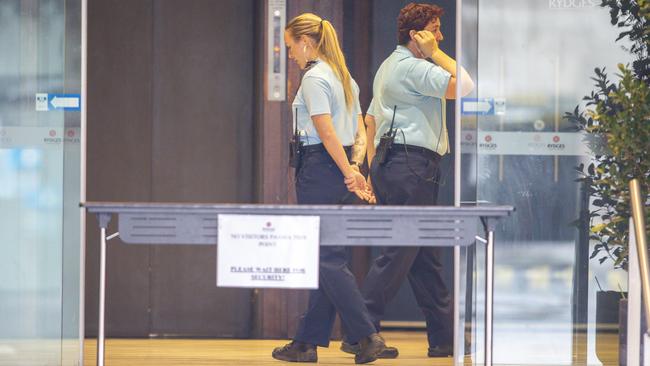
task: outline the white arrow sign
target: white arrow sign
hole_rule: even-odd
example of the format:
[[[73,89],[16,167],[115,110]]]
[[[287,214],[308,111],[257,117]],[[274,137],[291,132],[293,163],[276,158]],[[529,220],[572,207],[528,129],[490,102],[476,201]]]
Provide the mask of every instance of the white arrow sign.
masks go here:
[[[463,98],[461,106],[461,113],[465,115],[489,115],[494,114],[494,100],[490,98]]]
[[[79,108],[80,106],[80,99],[77,97],[60,97],[56,96],[52,98],[51,102],[50,102],[53,107],[58,109],[63,108]]]
[[[488,102],[483,101],[479,101],[477,102],[464,102],[464,111],[467,112],[478,112],[485,113],[489,111],[492,107],[492,105]]]

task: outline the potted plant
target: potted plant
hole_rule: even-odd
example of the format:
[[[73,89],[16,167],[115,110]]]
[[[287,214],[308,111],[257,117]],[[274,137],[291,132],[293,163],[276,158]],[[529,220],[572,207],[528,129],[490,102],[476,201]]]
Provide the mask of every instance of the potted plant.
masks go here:
[[[612,24],[620,28],[621,32],[616,40],[628,39],[632,45],[628,50],[634,59],[631,65],[619,64],[615,79],[611,80],[604,69],[595,68],[595,90],[582,99],[587,102],[584,108],[579,107],[564,116],[587,133],[594,156],[593,161],[587,166],[581,164],[576,168],[581,175],[579,179],[592,199],[589,217],[590,223],[590,237],[595,243],[591,258],[598,258],[600,264],[611,259],[615,268],[627,270],[628,264],[630,203],[629,180],[638,178],[647,201],[650,185],[650,85],[650,59],[648,55],[650,44],[650,0],[603,0],[601,6],[609,9]],[[650,216],[650,209],[646,206],[646,221]],[[624,355],[621,351],[619,359]]]

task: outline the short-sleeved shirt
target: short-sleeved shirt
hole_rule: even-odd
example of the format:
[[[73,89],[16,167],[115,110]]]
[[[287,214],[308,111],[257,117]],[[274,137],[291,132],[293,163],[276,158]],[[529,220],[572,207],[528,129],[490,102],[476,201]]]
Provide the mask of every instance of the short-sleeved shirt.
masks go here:
[[[316,115],[327,114],[331,115],[333,126],[338,138],[343,146],[349,146],[353,145],[358,126],[357,118],[361,111],[359,100],[359,88],[355,81],[351,79],[353,98],[352,106],[348,109],[345,100],[343,85],[334,72],[330,65],[319,59],[316,64],[306,71],[303,77],[292,106],[294,119],[301,136],[301,141],[308,145],[318,144],[322,142],[312,121],[311,117]]]
[[[394,126],[397,130],[395,142],[423,147],[443,155],[447,153],[449,146],[447,130],[445,124],[445,97],[451,74],[439,66],[420,58],[416,58],[408,48],[398,45],[396,49],[381,65],[375,77],[373,85],[373,96],[368,113],[374,117],[377,126],[374,143],[378,145],[381,136],[389,130],[393,114],[393,110],[396,105]]]

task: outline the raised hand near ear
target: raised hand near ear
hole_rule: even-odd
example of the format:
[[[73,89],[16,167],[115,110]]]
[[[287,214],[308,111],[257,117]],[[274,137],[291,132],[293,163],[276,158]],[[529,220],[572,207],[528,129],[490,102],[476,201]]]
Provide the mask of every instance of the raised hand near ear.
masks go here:
[[[417,31],[412,30],[410,33],[411,39],[415,42],[417,47],[420,51],[423,58],[430,58],[437,52],[439,48],[438,43],[433,33],[427,30]]]

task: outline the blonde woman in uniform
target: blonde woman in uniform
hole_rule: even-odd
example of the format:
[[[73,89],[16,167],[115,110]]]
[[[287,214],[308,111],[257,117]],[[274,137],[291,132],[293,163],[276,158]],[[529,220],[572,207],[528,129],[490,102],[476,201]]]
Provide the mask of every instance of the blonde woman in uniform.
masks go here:
[[[334,28],[330,22],[310,13],[304,13],[291,20],[286,27],[284,36],[290,57],[305,71],[292,106],[303,146],[302,151],[302,161],[297,168],[296,187],[298,204],[341,204],[350,191],[366,199],[366,182],[355,163],[361,163],[365,155],[365,133],[358,96],[359,88],[349,74]],[[324,246],[320,248],[319,288],[310,292],[308,309],[302,317],[296,334],[292,342],[273,351],[273,357],[280,360],[295,362],[317,362],[317,346],[328,347],[336,312],[340,315],[348,337],[360,344],[360,352],[355,355],[355,363],[373,362],[384,347],[384,340],[377,334],[353,275],[348,267],[345,248],[341,246]],[[355,138],[364,142],[355,146]]]

